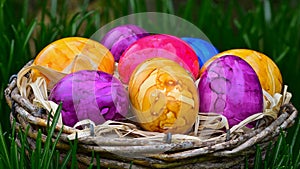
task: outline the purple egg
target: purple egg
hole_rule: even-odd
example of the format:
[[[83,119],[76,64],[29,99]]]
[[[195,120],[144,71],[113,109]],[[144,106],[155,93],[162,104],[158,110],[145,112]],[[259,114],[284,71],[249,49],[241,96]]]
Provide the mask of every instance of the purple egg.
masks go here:
[[[145,30],[135,25],[133,25],[127,24],[129,25],[124,25],[116,27],[112,29],[105,35],[101,41],[101,43],[105,46],[110,50],[114,57],[116,62],[118,62],[122,54],[130,45],[136,41],[141,38],[149,35],[149,33]]]
[[[263,111],[263,97],[262,88],[259,81],[258,77],[253,69],[247,62],[236,56],[230,55],[224,55],[211,63],[201,76],[198,88],[200,104],[199,112],[213,112],[221,114],[227,117],[230,127],[234,126],[246,118],[252,115]],[[253,127],[251,124],[247,127]]]
[[[50,93],[49,99],[57,103],[62,103],[62,119],[64,124],[72,127],[79,121],[83,120],[88,119],[92,120],[96,124],[100,124],[108,120],[124,120],[128,110],[129,102],[126,90],[123,86],[120,81],[111,75],[104,72],[92,70],[83,70],[67,75],[56,84]]]

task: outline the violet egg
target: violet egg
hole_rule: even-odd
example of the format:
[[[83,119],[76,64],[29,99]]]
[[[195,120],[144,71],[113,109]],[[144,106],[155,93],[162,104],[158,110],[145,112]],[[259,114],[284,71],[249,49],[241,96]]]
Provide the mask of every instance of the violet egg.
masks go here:
[[[149,35],[149,33],[145,30],[140,27],[135,25],[127,24],[128,25],[124,25],[118,26],[112,29],[102,38],[101,43],[109,49],[113,55],[116,62],[117,61],[118,62],[122,54],[130,45],[136,41],[141,38]]]
[[[198,88],[200,104],[199,111],[202,112],[213,112],[218,113],[223,115],[227,118],[230,127],[234,126],[246,118],[252,115],[263,111],[263,97],[262,88],[259,80],[257,75],[251,66],[247,62],[240,58],[236,56],[232,55],[225,55],[213,61],[203,73],[200,78]],[[250,128],[254,126],[249,125]]]
[[[282,76],[280,70],[277,66],[274,61],[266,55],[257,51],[252,50],[248,49],[233,49],[225,51],[224,51],[214,56],[206,62],[205,63],[202,68],[200,72],[203,72],[210,63],[215,59],[219,57],[221,57],[225,55],[233,55],[237,56],[241,58],[251,65],[251,66],[257,74],[261,84],[262,88],[267,92],[273,96],[276,93],[281,93],[282,89]]]
[[[127,92],[123,86],[120,81],[111,75],[104,72],[92,70],[82,70],[68,75],[61,79],[53,88],[50,93],[49,99],[57,103],[62,103],[62,119],[64,124],[68,126],[72,127],[79,121],[83,120],[88,119],[92,120],[96,124],[100,124],[108,120],[123,120],[128,112],[129,101],[128,99]]]

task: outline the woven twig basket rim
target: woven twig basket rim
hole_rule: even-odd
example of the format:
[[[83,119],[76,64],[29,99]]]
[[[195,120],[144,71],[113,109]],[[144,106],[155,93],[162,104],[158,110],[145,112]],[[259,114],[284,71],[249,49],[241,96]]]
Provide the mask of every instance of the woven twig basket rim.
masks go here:
[[[102,157],[103,166],[112,167],[127,168],[131,161],[133,161],[132,167],[143,168],[141,167],[161,168],[181,166],[193,166],[208,168],[226,168],[238,165],[240,166],[244,156],[254,153],[256,144],[266,147],[269,141],[275,140],[282,129],[284,131],[293,124],[298,112],[293,105],[290,103],[281,107],[280,114],[276,119],[266,126],[258,128],[250,132],[231,139],[227,141],[197,142],[193,142],[193,140],[188,140],[178,143],[166,143],[162,142],[155,145],[151,142],[135,140],[130,139],[132,145],[125,145],[124,142],[129,138],[118,138],[109,140],[109,142],[116,142],[116,145],[109,146],[104,143],[108,141],[100,137],[87,136],[84,139],[79,137],[78,142],[81,150],[78,154],[78,160],[84,164],[89,165],[91,157],[85,153],[94,151],[110,155]],[[12,76],[10,82],[5,90],[6,101],[12,110],[11,117],[11,121],[17,119],[16,130],[24,130],[29,124],[28,138],[34,142],[37,136],[36,126],[43,128],[47,128],[47,119],[35,116],[41,110],[33,105],[29,100],[22,97],[19,93],[16,83],[16,76]],[[71,147],[68,144],[68,136],[78,130],[71,127],[64,126],[64,127],[57,125],[56,130],[62,129],[63,133],[60,138],[61,142],[57,146],[58,149],[67,150]],[[149,155],[142,158],[121,156],[116,159],[116,155],[112,154],[115,150],[117,154],[127,153],[146,153]],[[147,153],[147,146],[159,150],[160,153],[150,152]],[[221,158],[228,158],[232,162],[215,160]],[[173,149],[167,153],[164,153],[160,150],[164,148],[167,150]],[[42,139],[46,139],[46,135],[43,135]],[[25,66],[31,65],[32,61]],[[133,151],[140,150],[137,152]]]

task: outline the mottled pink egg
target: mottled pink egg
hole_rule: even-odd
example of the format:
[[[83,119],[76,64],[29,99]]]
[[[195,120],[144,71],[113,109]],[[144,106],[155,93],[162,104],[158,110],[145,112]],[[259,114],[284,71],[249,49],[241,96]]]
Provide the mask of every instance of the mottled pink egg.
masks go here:
[[[253,69],[247,62],[236,56],[230,55],[224,55],[211,63],[205,72],[201,75],[200,80],[198,87],[199,96],[200,104],[199,112],[213,112],[221,114],[227,117],[230,127],[234,126],[246,118],[252,115],[263,111],[263,97],[262,88],[259,81],[258,77]],[[248,127],[252,127],[251,125]]]
[[[110,50],[114,57],[115,61],[119,62],[120,57],[125,50],[133,43],[139,39],[143,37],[150,35],[147,31],[140,27],[135,25],[127,24],[128,25],[124,25],[118,26],[112,29],[102,38],[101,43]]]
[[[138,40],[134,43],[124,52],[119,61],[118,69],[120,76],[121,81],[127,84],[129,81],[131,75],[134,70],[138,65],[146,60],[157,57],[161,57],[169,59],[174,61],[187,70],[192,76],[194,80],[198,78],[199,72],[199,64],[197,56],[193,49],[185,42],[179,38],[170,35],[162,34],[154,35],[147,36]]]

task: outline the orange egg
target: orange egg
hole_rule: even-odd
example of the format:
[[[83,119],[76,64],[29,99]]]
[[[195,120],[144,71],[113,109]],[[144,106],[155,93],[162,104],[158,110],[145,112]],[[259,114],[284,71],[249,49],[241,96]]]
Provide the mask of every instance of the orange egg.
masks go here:
[[[267,56],[259,52],[253,50],[245,49],[232,49],[220,53],[216,55],[207,61],[201,69],[200,74],[202,74],[210,64],[212,62],[217,58],[221,57],[225,55],[234,55],[239,57],[246,61],[247,63],[251,65],[251,66],[257,74],[261,84],[262,88],[270,94],[273,95],[276,93],[281,93],[282,87],[282,77],[279,69],[275,63]]]
[[[33,65],[39,65],[48,68],[52,69],[59,72],[69,73],[81,70],[100,70],[109,74],[113,74],[114,70],[114,59],[112,55],[108,49],[98,42],[90,39],[79,37],[69,37],[57,40],[47,46],[38,54],[33,63]],[[34,80],[38,77],[43,75],[43,73],[33,68],[32,73],[32,79]],[[51,81],[51,78],[46,80]]]
[[[199,108],[199,101],[198,92],[193,80],[189,73],[177,63],[171,60],[163,58],[155,58],[143,62],[135,69],[131,77],[128,90],[130,96],[131,106],[139,124],[145,129],[150,131],[180,133],[185,133],[191,129],[196,120]]]

